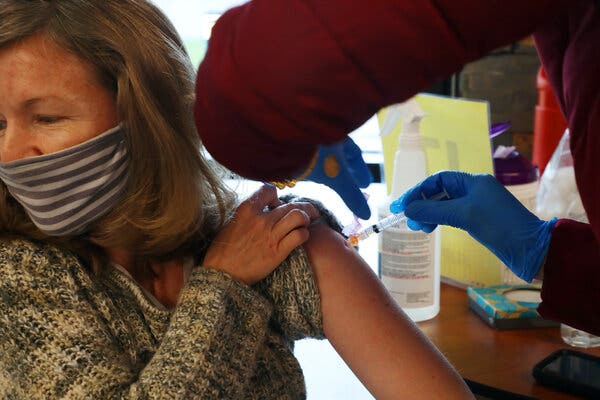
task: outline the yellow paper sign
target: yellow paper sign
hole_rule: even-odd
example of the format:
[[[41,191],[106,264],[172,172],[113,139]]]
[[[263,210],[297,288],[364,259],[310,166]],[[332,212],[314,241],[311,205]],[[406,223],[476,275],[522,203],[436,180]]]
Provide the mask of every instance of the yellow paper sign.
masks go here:
[[[420,131],[424,150],[426,154],[428,174],[432,174],[441,170],[457,170],[472,173],[493,173],[492,151],[489,136],[489,106],[488,102],[421,94],[414,97],[426,116],[421,120]],[[490,252],[463,231],[449,227],[441,227],[442,247],[441,270],[443,280],[462,286],[486,286],[500,283],[501,262]],[[384,172],[386,179],[388,195],[391,191],[394,158],[403,121],[398,120],[390,130],[389,134],[381,137],[384,157]],[[378,119],[380,126],[384,125],[389,107],[378,112]]]

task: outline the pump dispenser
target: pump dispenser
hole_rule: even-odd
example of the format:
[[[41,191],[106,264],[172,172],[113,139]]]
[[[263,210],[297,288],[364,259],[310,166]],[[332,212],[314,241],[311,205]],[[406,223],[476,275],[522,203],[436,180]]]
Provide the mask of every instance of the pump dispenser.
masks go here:
[[[403,221],[397,225],[389,228],[379,235],[379,275],[384,285],[396,301],[413,321],[421,321],[433,318],[439,311],[440,273],[440,262],[441,242],[438,228],[430,234],[419,231],[411,231]],[[423,150],[420,132],[420,124],[425,115],[415,99],[411,99],[404,103],[390,107],[386,119],[402,120],[402,127],[395,156],[391,192],[390,196],[379,211],[381,218],[389,216],[389,204],[401,196],[405,191],[426,178],[427,174],[426,156]],[[387,133],[382,129],[382,135]]]

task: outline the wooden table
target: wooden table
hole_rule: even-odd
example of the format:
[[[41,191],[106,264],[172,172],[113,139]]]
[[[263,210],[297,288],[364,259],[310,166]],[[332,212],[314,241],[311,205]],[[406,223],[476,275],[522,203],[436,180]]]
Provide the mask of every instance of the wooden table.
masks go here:
[[[466,291],[446,284],[442,284],[440,304],[440,312],[434,319],[418,323],[423,332],[432,340],[461,374],[465,378],[491,386],[541,399],[574,399],[579,398],[546,387],[537,383],[531,374],[534,365],[555,350],[569,347],[561,340],[559,328],[534,328],[514,330],[497,330],[490,327],[473,312],[469,310]],[[600,348],[580,350],[600,357]]]

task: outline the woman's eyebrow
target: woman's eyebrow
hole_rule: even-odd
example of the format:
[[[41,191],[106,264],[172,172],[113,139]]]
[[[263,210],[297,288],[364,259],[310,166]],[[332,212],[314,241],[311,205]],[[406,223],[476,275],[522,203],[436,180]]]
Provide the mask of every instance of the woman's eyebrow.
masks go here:
[[[49,96],[37,97],[29,99],[26,100],[22,102],[22,107],[25,108],[30,108],[40,103],[43,103],[49,101],[56,101],[61,103],[65,103],[65,99],[58,96],[51,95]]]

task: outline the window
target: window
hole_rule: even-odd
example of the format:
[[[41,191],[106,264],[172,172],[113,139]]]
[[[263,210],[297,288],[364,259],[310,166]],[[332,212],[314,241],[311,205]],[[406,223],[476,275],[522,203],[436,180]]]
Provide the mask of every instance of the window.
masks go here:
[[[228,9],[245,2],[241,0],[151,0],[170,18],[183,40],[194,65],[197,66],[205,54],[207,41],[210,35],[211,28],[216,20],[222,13]]]

